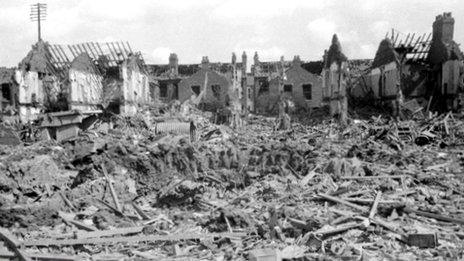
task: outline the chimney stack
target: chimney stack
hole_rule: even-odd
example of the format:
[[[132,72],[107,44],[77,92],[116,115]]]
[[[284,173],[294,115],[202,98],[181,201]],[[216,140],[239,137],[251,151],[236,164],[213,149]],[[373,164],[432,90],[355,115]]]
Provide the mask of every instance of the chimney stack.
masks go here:
[[[452,41],[453,40],[454,30],[454,23],[455,21],[453,17],[451,12],[446,12],[441,15],[436,16],[436,20],[433,24],[433,40],[440,40],[444,43],[448,43]]]
[[[209,69],[209,61],[208,56],[203,56],[202,59],[201,64],[201,68],[204,69]]]
[[[171,53],[169,57],[169,66],[171,74],[178,75],[178,59],[177,54],[173,53]]]
[[[247,66],[247,55],[245,51],[244,51],[242,55],[242,66],[241,71],[242,69],[242,77],[245,77],[246,76]]]
[[[293,61],[293,65],[297,66],[301,66],[301,62],[302,63],[299,55],[295,55]]]
[[[232,57],[231,61],[232,65],[235,65],[236,63],[236,58],[237,60],[235,52],[232,53]]]

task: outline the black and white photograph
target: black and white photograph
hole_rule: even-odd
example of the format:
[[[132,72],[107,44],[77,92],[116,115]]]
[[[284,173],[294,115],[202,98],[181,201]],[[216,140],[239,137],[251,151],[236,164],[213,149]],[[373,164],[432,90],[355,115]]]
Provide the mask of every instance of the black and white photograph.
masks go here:
[[[309,260],[378,261],[449,260],[464,261],[464,51],[464,2],[455,0],[56,0],[0,0],[0,260],[23,261],[112,261],[133,260],[292,261]]]

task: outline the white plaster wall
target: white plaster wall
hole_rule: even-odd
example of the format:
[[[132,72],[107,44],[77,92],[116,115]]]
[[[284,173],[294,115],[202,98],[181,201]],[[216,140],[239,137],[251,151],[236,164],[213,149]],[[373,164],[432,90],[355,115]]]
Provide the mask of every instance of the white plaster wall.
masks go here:
[[[38,78],[38,72],[28,71],[28,72],[20,70],[15,70],[15,79],[19,86],[18,95],[18,102],[21,104],[28,104],[32,103],[32,97],[34,93],[36,97],[35,101],[41,104],[43,103],[44,94],[42,86],[42,82]]]
[[[70,87],[69,96],[69,100],[71,104],[71,109],[82,108],[86,108],[90,109],[103,102],[103,86],[102,82],[103,78],[101,76],[80,70],[70,69],[69,73]]]
[[[142,73],[137,69],[133,69],[129,68],[125,63],[122,68],[123,80],[123,84],[122,93],[124,102],[124,106],[121,106],[121,112],[128,114],[135,114],[137,110],[137,105],[146,104],[150,102],[150,97],[148,76]]]

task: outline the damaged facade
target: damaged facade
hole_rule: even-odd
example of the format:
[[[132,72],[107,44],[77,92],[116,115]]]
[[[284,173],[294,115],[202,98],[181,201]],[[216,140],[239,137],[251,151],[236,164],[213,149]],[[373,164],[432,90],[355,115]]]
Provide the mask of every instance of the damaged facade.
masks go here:
[[[229,91],[231,83],[225,76],[217,72],[212,69],[207,56],[202,58],[201,68],[194,74],[180,81],[179,86],[179,99],[182,103],[193,96],[199,96],[204,89],[205,93],[200,102],[200,108],[213,111],[221,108],[227,105],[230,100]]]
[[[103,102],[103,78],[91,57],[86,53],[80,53],[73,61],[69,70],[69,78],[70,86],[68,95],[69,110],[80,110],[82,111],[100,109]]]
[[[62,93],[61,84],[58,78],[63,75],[61,70],[54,65],[51,60],[51,54],[44,41],[38,41],[32,48],[25,58],[21,62],[18,69],[15,72],[15,79],[17,91],[17,109],[18,115],[21,121],[25,122],[37,119],[38,115],[43,112],[53,110],[60,106],[58,103]]]
[[[293,102],[297,108],[308,110],[312,108],[320,107],[322,104],[322,80],[320,76],[312,73],[302,67],[302,62],[299,56],[295,56],[292,62],[283,61],[279,62],[268,62],[264,63],[259,61],[258,53],[255,53],[254,60],[254,64],[252,68],[252,75],[254,82],[254,97],[253,97],[255,108],[254,112],[268,114],[276,114],[277,110],[277,103],[281,96]]]
[[[72,110],[86,111],[91,110],[100,110],[111,105],[114,112],[135,115],[137,106],[150,103],[148,74],[145,69],[143,60],[140,55],[127,51],[116,53],[110,50],[110,54],[104,54],[101,47],[93,43],[93,47],[87,44],[68,46],[69,50],[67,53],[62,46],[50,44],[41,40],[35,44],[27,55],[20,63],[11,80],[3,80],[2,87],[3,94],[9,96],[8,102],[14,109],[11,114],[15,114],[20,121],[25,122],[36,120],[42,113]]]
[[[153,100],[158,99],[163,102],[170,102],[179,99],[179,82],[185,77],[184,73],[188,70],[183,70],[189,66],[179,65],[178,58],[177,54],[171,53],[169,57],[169,64],[165,66],[148,65],[149,74],[151,83],[153,87],[151,89],[151,95]]]
[[[324,53],[324,66],[322,72],[323,84],[323,94],[324,100],[328,103],[331,116],[337,116],[342,124],[346,124],[348,103],[347,100],[347,78],[348,68],[347,57],[343,54],[340,42],[339,41],[337,35],[334,35],[329,50]]]
[[[137,108],[142,105],[147,105],[150,101],[150,94],[149,79],[148,74],[145,69],[143,65],[143,60],[137,55],[131,55],[122,63],[122,81],[123,79],[121,95],[120,113],[128,115],[135,115],[137,112]]]
[[[392,32],[391,37],[381,41],[371,68],[368,72],[361,76],[351,93],[354,97],[376,100],[381,102],[390,101],[394,104],[405,100],[416,100],[417,104],[427,109],[433,108],[441,111],[454,110],[462,107],[462,96],[464,83],[463,78],[464,73],[463,56],[458,44],[453,40],[454,30],[454,19],[450,13],[446,13],[437,16],[433,24],[433,33],[415,37],[415,34],[408,34],[405,39],[400,39]]]
[[[7,109],[8,110],[14,110],[15,106],[16,98],[17,94],[17,90],[15,87],[14,74],[15,76],[15,68],[10,68],[0,67],[0,89],[1,93],[0,98],[0,114],[7,114]],[[13,115],[14,111],[8,113]]]

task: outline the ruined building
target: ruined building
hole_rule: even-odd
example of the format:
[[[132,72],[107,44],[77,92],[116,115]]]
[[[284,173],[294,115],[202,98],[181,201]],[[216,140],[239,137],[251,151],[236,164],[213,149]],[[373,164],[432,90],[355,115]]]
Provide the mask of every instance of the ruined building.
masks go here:
[[[169,57],[169,62],[168,67],[163,76],[156,79],[158,85],[159,91],[159,96],[158,96],[161,101],[167,102],[179,99],[179,83],[182,79],[179,75],[179,67],[177,54],[171,53]]]
[[[208,75],[206,84],[208,85],[205,96],[201,98],[200,105],[201,109],[216,111],[227,107],[237,111],[244,111],[245,108],[252,108],[252,103],[246,98],[251,90],[252,86],[248,85],[249,88],[244,87],[248,83],[246,70],[247,58],[246,53],[242,53],[242,62],[238,62],[235,54],[233,53],[230,63],[210,62],[207,56],[203,57],[202,63],[198,64],[179,64],[177,54],[170,54],[169,59],[169,64],[155,65],[147,65],[150,78],[150,83],[154,88],[154,92],[158,93],[157,97],[163,102],[169,102],[177,100],[183,102],[191,98],[193,94],[198,97],[205,84],[206,75]]]
[[[69,109],[73,110],[77,109],[82,111],[100,109],[103,102],[103,78],[99,70],[90,56],[86,53],[80,53],[72,62],[69,71],[69,82],[70,82],[68,95]]]
[[[324,55],[324,66],[322,72],[322,78],[323,94],[324,100],[329,106],[331,116],[337,116],[342,124],[345,124],[347,119],[347,99],[346,86],[348,67],[347,58],[342,51],[341,45],[336,34],[333,36],[331,45]]]
[[[361,75],[351,91],[353,96],[379,102],[384,105],[392,105],[403,100],[406,107],[412,103],[427,109],[431,108],[443,111],[453,109],[457,109],[462,105],[463,67],[463,55],[457,43],[453,41],[454,27],[454,19],[449,12],[436,17],[432,33],[423,35],[409,34],[403,39],[393,32],[390,36],[381,41],[370,70]]]
[[[139,106],[150,102],[148,75],[141,55],[135,54],[130,50],[130,46],[122,43],[106,43],[107,48],[105,53],[101,44],[89,43],[65,46],[61,45],[52,45],[41,40],[32,46],[31,50],[15,70],[14,81],[9,83],[8,94],[6,87],[4,92],[10,96],[9,103],[14,106],[19,120],[25,122],[37,119],[42,113],[72,110],[86,111],[110,108],[116,113],[135,114]]]
[[[206,87],[205,94],[200,102],[200,106],[202,109],[214,111],[225,106],[229,101],[230,98],[228,92],[231,83],[226,76],[222,75],[211,68],[208,57],[203,56],[200,69],[195,73],[179,82],[179,100],[182,102],[192,97],[192,95],[198,96],[202,90]],[[205,82],[206,76],[207,80]]]
[[[433,25],[433,33],[431,45],[428,54],[428,61],[431,71],[430,80],[434,83],[429,85],[432,87],[431,97],[437,97],[436,100],[439,101],[439,108],[443,110],[457,109],[464,106],[464,56],[457,43],[453,40],[454,32],[454,25],[455,21],[450,12],[442,15],[438,15]]]
[[[15,101],[16,103],[17,89],[13,87],[15,87],[14,74],[15,76],[15,68],[10,68],[0,67],[0,113],[7,113],[7,110],[14,110],[16,106]],[[7,114],[12,114],[15,112],[11,111]]]
[[[260,62],[257,52],[255,53],[254,62],[252,69],[252,74],[254,82],[254,101],[255,112],[267,114],[276,114],[278,109],[277,106],[278,101],[283,97],[293,102],[297,108],[308,110],[308,109],[321,106],[322,98],[322,81],[321,77],[308,71],[302,67],[302,62],[298,56],[295,56],[292,62],[285,61],[275,62]]]
[[[59,97],[63,95],[63,91],[60,80],[65,74],[61,69],[56,67],[52,60],[52,55],[45,42],[41,40],[32,46],[31,50],[20,63],[18,68],[15,72],[15,79],[17,91],[17,109],[19,117],[22,121],[28,121],[36,119],[39,114],[46,111],[50,111],[56,109]]]

